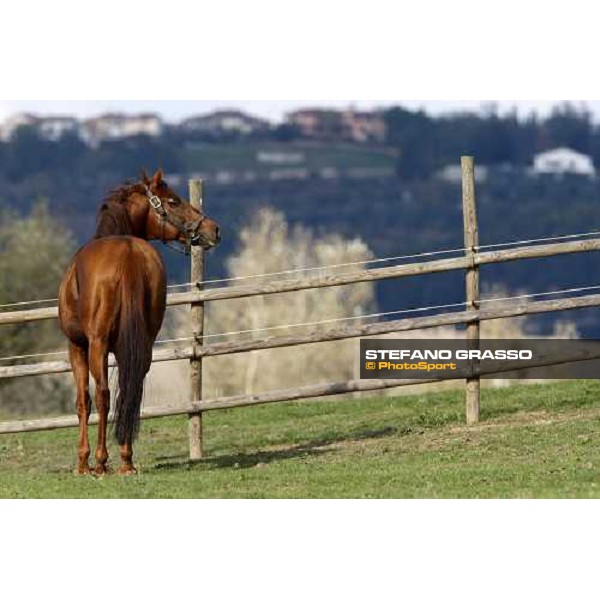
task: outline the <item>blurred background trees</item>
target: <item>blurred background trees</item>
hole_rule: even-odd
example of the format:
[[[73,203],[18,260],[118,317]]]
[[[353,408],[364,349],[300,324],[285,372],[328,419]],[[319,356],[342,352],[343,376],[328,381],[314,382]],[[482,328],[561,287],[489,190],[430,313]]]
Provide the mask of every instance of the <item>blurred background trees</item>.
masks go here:
[[[434,117],[422,111],[413,111],[398,107],[392,107],[385,111],[388,145],[399,149],[398,168],[399,177],[408,180],[425,180],[438,169],[448,164],[454,164],[462,154],[470,154],[475,156],[479,165],[493,166],[508,165],[519,167],[530,165],[536,153],[553,148],[563,146],[591,155],[596,165],[600,165],[600,127],[592,121],[591,114],[586,108],[567,103],[557,105],[546,119],[533,114],[519,118],[515,110],[500,114],[492,102],[482,113],[460,112]]]
[[[352,285],[221,301],[207,304],[206,334],[213,336],[218,333],[259,329],[283,326],[277,329],[224,337],[210,337],[205,342],[252,339],[257,337],[300,334],[308,329],[291,325],[351,317],[353,324],[361,323],[363,316],[375,311],[374,288],[372,282]],[[358,340],[343,340],[306,346],[257,351],[242,354],[204,359],[204,394],[207,399],[225,395],[249,394],[261,391],[357,377]],[[255,274],[284,271],[304,267],[315,268],[333,264],[361,262],[374,257],[367,245],[359,239],[345,238],[336,234],[317,235],[310,229],[300,226],[290,227],[282,213],[269,208],[262,208],[238,233],[238,250],[227,262],[227,277],[242,277]],[[169,401],[176,404],[188,400],[188,365],[181,362],[168,365],[154,365],[147,389],[150,403]],[[171,311],[163,336],[171,338],[191,336],[188,308]],[[314,275],[318,270],[278,276],[277,281]],[[359,264],[336,269],[335,273],[363,270],[365,265]],[[243,285],[247,280],[228,282],[232,285]],[[322,327],[331,327],[341,324],[334,321]],[[179,382],[175,393],[173,381]],[[267,281],[263,278],[250,281]]]
[[[361,323],[366,315],[377,312],[374,283],[369,282],[350,285],[207,303],[205,343],[299,334],[308,330],[293,325],[325,321],[322,328]],[[334,273],[366,269],[364,262],[374,257],[370,249],[361,239],[326,233],[322,234],[301,225],[290,225],[282,212],[264,206],[238,231],[236,251],[226,260],[226,277],[243,278],[256,274],[279,272],[278,281],[332,272],[319,267],[337,264],[348,264]],[[224,396],[256,393],[267,390],[358,378],[358,338],[303,346],[257,351],[235,355],[205,358],[204,363],[204,397],[208,399]],[[40,202],[26,218],[5,212],[0,223],[0,305],[37,298],[55,298],[60,280],[76,246],[72,235],[51,216],[45,204]],[[67,374],[0,380],[0,415],[72,414],[74,391],[71,375]],[[2,326],[0,357],[66,349],[66,342],[54,320]],[[145,405],[186,404],[189,400],[189,365],[186,361],[153,364],[147,383]],[[482,333],[486,338],[536,336],[531,319],[523,317],[482,324]],[[168,311],[161,339],[190,337],[189,307],[173,307]],[[419,332],[407,332],[403,337],[463,337],[463,333],[453,326]],[[576,325],[562,317],[549,334],[553,337],[578,337]],[[486,292],[487,296],[511,296],[510,290],[497,285]],[[268,280],[251,278],[229,281],[229,286]],[[247,332],[228,337],[218,334],[241,331]],[[301,267],[314,270],[287,273]],[[31,362],[34,358],[28,358],[19,362]],[[0,361],[3,366],[12,362]]]
[[[21,217],[7,209],[0,213],[0,304],[3,305],[27,300],[56,298],[63,273],[75,250],[75,242],[71,233],[50,214],[46,203],[40,202],[34,207],[29,215]],[[44,414],[67,411],[72,408],[71,403],[70,374],[39,377],[0,380],[0,412]],[[0,357],[61,350],[65,349],[65,341],[56,320],[43,321],[2,326],[0,333]],[[12,362],[0,361],[0,365],[7,366]],[[2,308],[8,310],[19,306]]]

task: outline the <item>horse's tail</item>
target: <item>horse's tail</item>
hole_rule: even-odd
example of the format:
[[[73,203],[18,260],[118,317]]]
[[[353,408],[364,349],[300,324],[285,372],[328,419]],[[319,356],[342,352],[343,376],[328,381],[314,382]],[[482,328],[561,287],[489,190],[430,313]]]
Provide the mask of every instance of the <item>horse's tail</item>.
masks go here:
[[[118,387],[115,410],[115,432],[118,443],[122,445],[132,442],[139,428],[140,413],[143,394],[144,379],[151,361],[152,346],[147,329],[145,310],[145,276],[141,269],[136,267],[134,261],[128,262],[124,266],[121,274],[120,297],[120,318],[115,348],[115,353],[118,369]]]

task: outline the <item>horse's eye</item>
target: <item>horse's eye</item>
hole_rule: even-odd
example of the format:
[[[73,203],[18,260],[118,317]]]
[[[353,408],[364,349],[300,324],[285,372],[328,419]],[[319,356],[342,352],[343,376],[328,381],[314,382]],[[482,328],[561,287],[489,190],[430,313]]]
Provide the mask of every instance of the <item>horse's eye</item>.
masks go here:
[[[180,204],[180,200],[176,198],[168,198],[168,203],[172,205],[176,205]]]

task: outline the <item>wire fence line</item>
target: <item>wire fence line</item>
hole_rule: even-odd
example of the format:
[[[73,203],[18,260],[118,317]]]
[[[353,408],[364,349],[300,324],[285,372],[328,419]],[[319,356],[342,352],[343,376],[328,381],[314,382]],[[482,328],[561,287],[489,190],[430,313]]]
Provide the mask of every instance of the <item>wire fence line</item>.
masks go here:
[[[197,282],[196,286],[200,288],[208,284],[236,281],[306,272],[361,265],[395,261],[433,256],[445,254],[453,254],[465,252],[468,248],[464,247],[445,249],[420,253],[380,258],[370,259],[360,261],[343,263],[313,267],[306,267],[262,274],[254,274],[242,276],[207,280],[201,282]],[[514,246],[551,241],[555,241],[588,237],[600,236],[600,230],[576,234],[571,234],[525,240],[518,240],[494,244],[478,245],[473,248],[478,250]]]
[[[245,280],[278,276],[303,272],[308,272],[369,264],[374,263],[391,262],[404,259],[416,258],[433,256],[445,254],[452,254],[465,251],[464,246],[462,248],[439,250],[421,253],[380,258],[312,267],[303,267],[295,269],[259,274],[254,274],[235,277],[211,279],[200,282],[187,282],[176,284],[168,285],[167,289],[189,288],[202,287],[207,284],[211,284]],[[24,301],[0,305],[0,308],[14,307],[19,306],[42,303],[57,302],[57,298],[37,300]]]
[[[200,336],[188,336],[159,340],[155,341],[155,345],[163,345],[184,342],[196,341],[215,338],[250,334],[294,328],[313,327],[357,320],[364,320],[384,317],[418,313],[444,309],[463,308],[467,307],[469,303],[465,301],[452,303],[372,313],[345,317],[341,317],[309,322],[283,324],[266,327],[207,334]],[[510,296],[483,298],[479,300],[480,304],[499,302],[506,302],[559,295],[580,293],[595,290],[600,290],[600,285],[587,286]],[[0,357],[0,362],[54,356],[68,356],[68,351],[63,350],[49,352],[15,355]]]
[[[466,248],[462,247],[460,248],[439,250],[414,254],[372,259],[312,267],[305,267],[261,274],[255,274],[226,278],[207,280],[201,282],[197,282],[196,286],[200,288],[207,284],[219,283],[269,277],[292,274],[304,272],[310,272],[352,266],[356,266],[409,259],[464,252]]]
[[[232,277],[211,279],[200,282],[187,282],[167,285],[167,289],[191,288],[201,288],[210,284],[225,283],[229,282],[272,277],[300,273],[322,271],[347,267],[398,261],[402,260],[461,253],[469,249],[464,247],[449,249],[444,249],[413,254],[409,254],[342,263],[311,267],[302,267],[280,271]],[[579,238],[600,236],[600,230],[586,232],[530,239],[524,239],[492,244],[478,245],[473,248],[479,250],[516,246],[546,242],[575,239]],[[0,309],[47,303],[57,303],[57,297],[47,299],[39,299],[1,304]]]
[[[208,334],[200,336],[162,340],[158,340],[156,344],[163,344],[181,341],[187,341],[256,333],[298,327],[320,326],[339,322],[395,316],[443,309],[467,307],[469,303],[465,301],[459,302],[396,310],[322,320],[310,322],[292,323],[259,328]],[[505,302],[566,294],[574,294],[586,291],[600,290],[600,285],[596,285],[541,292],[501,297],[480,298],[479,303]]]
[[[527,240],[520,240],[509,242],[482,245],[474,246],[478,250],[496,248],[522,245],[539,243],[544,242],[556,241],[572,239],[583,237],[591,237],[600,236],[600,230],[599,230],[576,234],[570,234],[558,236],[531,239]]]

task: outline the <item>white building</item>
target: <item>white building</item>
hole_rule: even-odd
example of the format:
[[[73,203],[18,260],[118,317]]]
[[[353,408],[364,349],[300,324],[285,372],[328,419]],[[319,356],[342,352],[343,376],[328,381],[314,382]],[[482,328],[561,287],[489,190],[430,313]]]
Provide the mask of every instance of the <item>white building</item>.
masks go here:
[[[0,139],[7,142],[12,138],[19,127],[25,126],[34,127],[42,138],[51,141],[57,141],[67,134],[77,135],[85,142],[93,147],[98,146],[100,142],[107,140],[116,140],[134,136],[143,135],[154,137],[162,135],[164,128],[164,124],[158,115],[147,113],[134,115],[118,114],[114,113],[102,115],[82,122],[71,116],[40,116],[27,113],[17,113],[6,120],[0,127]]]
[[[2,125],[0,129],[0,138],[4,141],[9,141],[20,127],[33,127],[42,138],[51,141],[58,141],[65,135],[69,134],[80,135],[80,126],[78,121],[73,117],[56,115],[43,117],[28,113],[17,113],[8,118]]]
[[[40,135],[45,139],[52,141],[57,141],[66,135],[80,135],[80,124],[74,117],[62,116],[51,116],[47,117],[39,118],[37,124],[37,129]]]
[[[187,132],[211,133],[215,134],[226,133],[230,133],[249,134],[257,132],[266,131],[271,127],[267,121],[242,112],[238,110],[219,110],[208,114],[190,117],[182,121],[179,126],[182,131]]]
[[[35,115],[28,113],[17,113],[6,119],[2,124],[0,131],[0,138],[4,141],[9,141],[19,127],[26,126],[36,126],[39,120]]]
[[[86,120],[82,126],[82,137],[85,142],[93,146],[97,146],[101,141],[110,140],[116,140],[132,136],[145,135],[153,137],[158,137],[163,133],[164,125],[159,116],[154,114],[149,114],[129,115],[118,113],[111,113]]]
[[[595,177],[595,170],[592,158],[589,156],[575,151],[566,147],[562,147],[540,153],[535,156],[532,171],[535,174],[549,174],[562,175],[567,173],[591,177]]]

